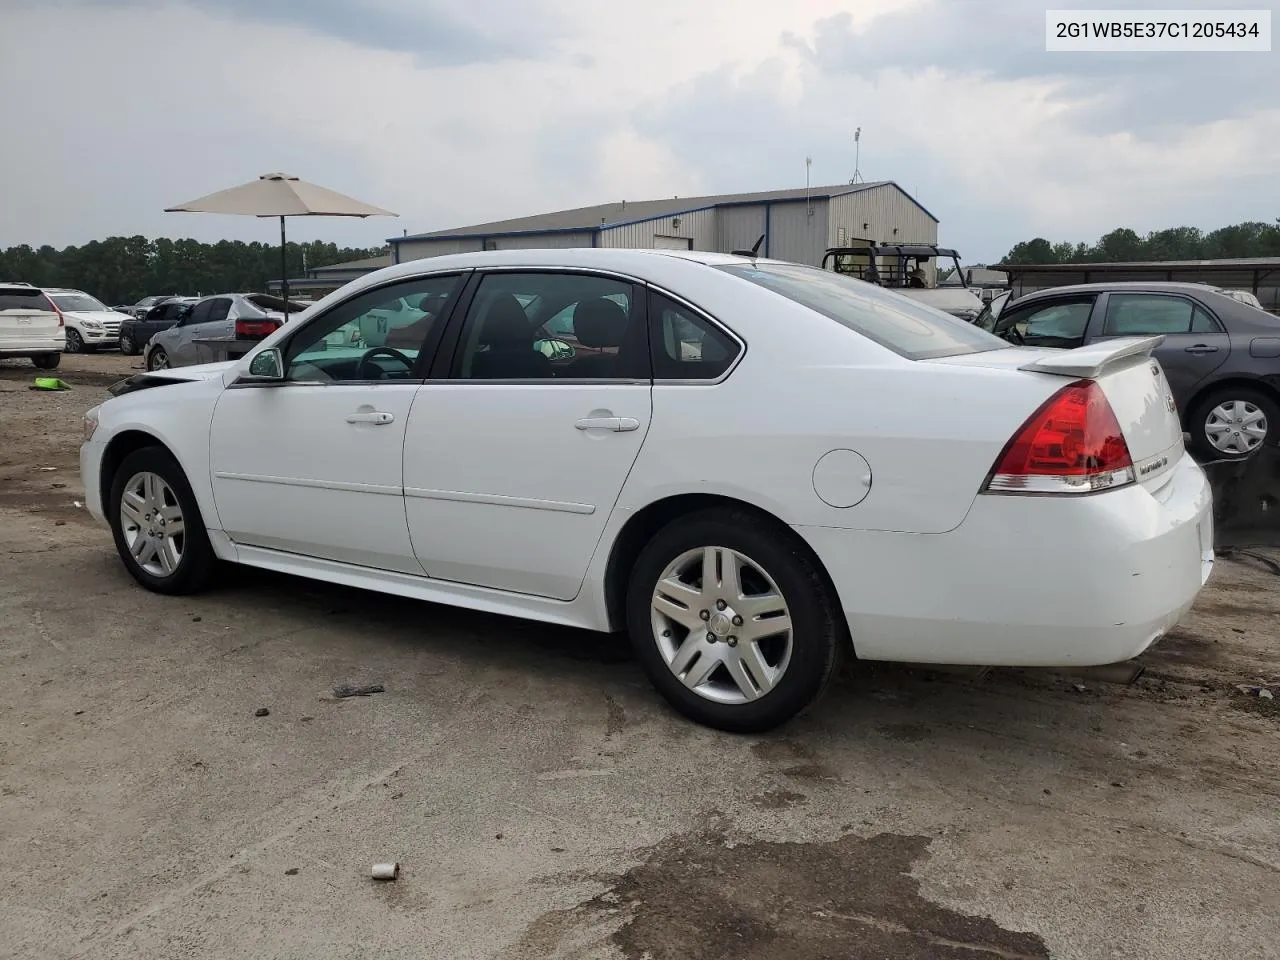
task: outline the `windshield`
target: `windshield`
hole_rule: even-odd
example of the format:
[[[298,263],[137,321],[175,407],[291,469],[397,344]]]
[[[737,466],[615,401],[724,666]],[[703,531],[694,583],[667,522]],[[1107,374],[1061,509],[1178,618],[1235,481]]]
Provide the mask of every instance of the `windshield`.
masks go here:
[[[832,272],[799,265],[771,264],[729,264],[717,268],[770,290],[829,318],[908,359],[924,359],[1004,349],[1007,343],[963,321],[924,304],[873,285]]]
[[[51,298],[58,307],[65,312],[105,312],[110,309],[90,295],[79,294],[52,294]]]

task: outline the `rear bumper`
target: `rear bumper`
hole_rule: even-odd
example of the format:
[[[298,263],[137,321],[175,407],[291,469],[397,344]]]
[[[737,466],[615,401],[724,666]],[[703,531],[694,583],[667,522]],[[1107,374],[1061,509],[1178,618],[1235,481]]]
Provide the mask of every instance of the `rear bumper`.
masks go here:
[[[978,495],[965,521],[950,533],[934,535],[869,532],[810,527],[797,527],[827,568],[840,595],[859,658],[929,663],[1038,666],[1096,665],[1135,657],[1171,628],[1188,611],[1211,571],[1213,537],[1210,488],[1201,468],[1185,453],[1163,486],[1153,493],[1138,485],[1082,498]]]
[[[61,333],[55,337],[6,338],[0,341],[0,357],[9,356],[27,356],[31,354],[37,354],[53,352],[62,352],[65,347],[65,335]]]

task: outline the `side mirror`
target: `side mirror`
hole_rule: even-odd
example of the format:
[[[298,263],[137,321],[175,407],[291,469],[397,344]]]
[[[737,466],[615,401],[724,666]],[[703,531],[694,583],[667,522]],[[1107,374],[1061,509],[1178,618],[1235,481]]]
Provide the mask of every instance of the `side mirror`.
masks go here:
[[[542,339],[535,344],[535,348],[550,360],[566,360],[573,359],[576,355],[576,350],[571,344],[559,339]]]
[[[261,351],[252,358],[247,375],[240,379],[252,381],[282,381],[284,377],[284,366],[281,351],[277,348],[273,347]]]

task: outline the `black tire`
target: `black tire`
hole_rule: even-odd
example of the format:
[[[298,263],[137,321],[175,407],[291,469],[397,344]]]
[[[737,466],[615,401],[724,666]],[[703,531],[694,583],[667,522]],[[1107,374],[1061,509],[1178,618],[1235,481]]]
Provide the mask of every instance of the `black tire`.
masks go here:
[[[31,358],[33,363],[36,368],[44,370],[50,370],[55,369],[59,366],[61,358],[61,353],[48,353],[34,356]]]
[[[817,701],[834,675],[849,646],[847,627],[837,599],[815,560],[788,529],[762,521],[758,515],[731,509],[711,509],[680,517],[661,529],[641,551],[629,580],[626,608],[627,627],[635,653],[654,686],[676,710],[700,724],[735,733],[764,732],[783,724]],[[734,704],[718,702],[689,689],[672,671],[659,648],[652,623],[651,596],[666,567],[687,551],[710,546],[730,548],[746,556],[773,579],[790,613],[792,646],[789,663],[773,689],[753,700]]]
[[[200,592],[212,584],[217,566],[217,560],[212,548],[195,499],[184,473],[178,463],[168,451],[158,446],[141,448],[126,456],[112,479],[105,511],[118,552],[127,570],[144,588],[161,594],[180,595]],[[175,496],[182,513],[185,531],[181,559],[172,573],[166,576],[157,576],[143,568],[130,552],[121,521],[121,500],[129,480],[140,472],[150,472],[163,479]]]
[[[74,354],[86,352],[86,348],[85,343],[80,333],[73,328],[68,327],[65,332],[66,339],[65,346],[65,352]]]
[[[1270,395],[1256,388],[1229,385],[1211,391],[1196,403],[1190,412],[1187,425],[1191,438],[1191,448],[1194,455],[1202,461],[1241,459],[1251,454],[1253,450],[1236,453],[1226,452],[1215,447],[1209,439],[1206,428],[1208,419],[1212,411],[1222,404],[1237,401],[1248,405],[1260,411],[1265,419],[1266,434],[1262,444],[1275,444],[1280,441],[1280,407]]]
[[[159,347],[155,347],[148,354],[146,360],[146,366],[148,371],[154,371],[161,368],[157,363],[157,358],[161,358],[165,360],[165,365],[167,368],[167,355],[163,348]]]

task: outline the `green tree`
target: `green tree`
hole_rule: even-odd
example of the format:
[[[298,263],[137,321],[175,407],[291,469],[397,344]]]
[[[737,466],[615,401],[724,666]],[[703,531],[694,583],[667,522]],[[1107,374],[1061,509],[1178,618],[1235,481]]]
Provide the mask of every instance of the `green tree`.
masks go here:
[[[132,303],[148,295],[265,291],[268,281],[280,278],[280,248],[259,242],[221,241],[212,245],[188,239],[132,237],[111,237],[58,250],[46,245],[34,251],[28,244],[0,250],[0,280],[21,280],[40,286],[65,286],[85,290],[109,304]],[[387,249],[340,248],[334,243],[313,242],[306,244],[289,243],[286,251],[290,278],[301,276],[305,265],[310,268],[386,254]]]

